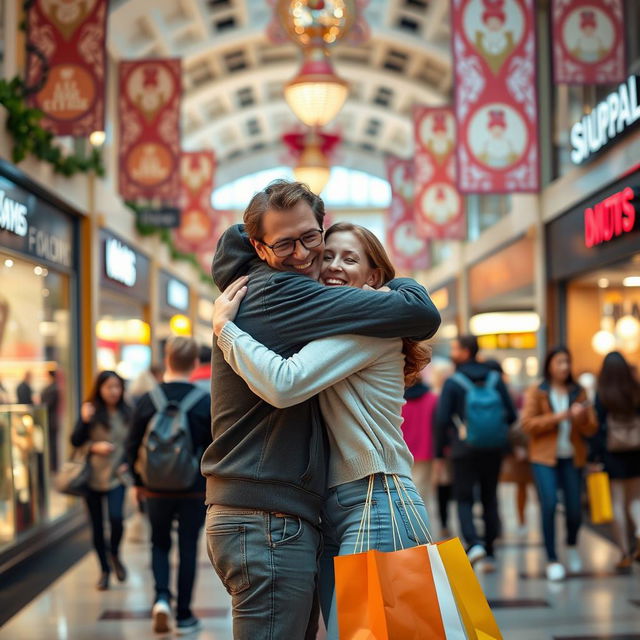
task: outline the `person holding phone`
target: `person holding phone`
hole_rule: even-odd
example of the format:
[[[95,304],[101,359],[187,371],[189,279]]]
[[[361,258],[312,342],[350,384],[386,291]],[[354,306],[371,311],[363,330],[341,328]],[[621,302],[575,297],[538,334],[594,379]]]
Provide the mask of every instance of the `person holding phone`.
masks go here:
[[[571,355],[566,347],[556,347],[547,354],[544,365],[544,382],[530,388],[527,392],[521,418],[522,429],[529,437],[529,455],[539,496],[542,514],[542,529],[548,560],[546,574],[549,581],[561,581],[567,576],[565,566],[559,562],[556,546],[555,523],[558,489],[562,489],[564,499],[567,537],[567,563],[570,571],[579,572],[583,566],[576,544],[581,521],[582,471],[587,459],[587,446],[584,438],[593,436],[597,429],[596,416],[584,389],[575,382],[571,370]]]

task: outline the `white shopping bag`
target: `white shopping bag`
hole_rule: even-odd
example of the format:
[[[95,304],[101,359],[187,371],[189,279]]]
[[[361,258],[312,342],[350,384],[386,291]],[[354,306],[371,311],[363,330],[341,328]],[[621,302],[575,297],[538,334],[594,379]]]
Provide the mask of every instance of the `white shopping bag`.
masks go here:
[[[464,625],[461,620],[449,580],[443,563],[436,545],[428,544],[427,547],[430,562],[441,614],[447,640],[468,640]]]

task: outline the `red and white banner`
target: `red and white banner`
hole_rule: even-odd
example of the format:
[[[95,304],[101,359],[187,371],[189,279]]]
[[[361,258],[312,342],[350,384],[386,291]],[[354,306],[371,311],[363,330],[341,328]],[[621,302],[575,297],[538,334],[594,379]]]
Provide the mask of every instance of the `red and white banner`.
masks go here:
[[[194,253],[214,249],[217,242],[215,236],[216,221],[211,199],[214,185],[215,159],[213,151],[200,151],[196,152],[183,152],[180,161],[181,195],[181,222],[179,227],[172,232],[175,246],[184,253]]]
[[[552,23],[554,78],[556,83],[581,84],[608,84],[626,81],[625,50],[625,38],[623,0],[553,0],[552,9]]]
[[[138,61],[124,61],[119,64],[119,92],[118,105],[119,127],[119,194],[126,200],[159,202],[163,205],[177,205],[180,197],[180,125],[181,72],[180,59],[154,59]]]
[[[457,126],[457,184],[461,193],[496,193],[531,192],[539,190],[539,162],[536,77],[535,0],[453,0],[452,22],[453,33],[455,107]]]
[[[406,272],[422,269],[427,269],[430,265],[430,256],[429,247],[426,240],[417,235],[414,214],[413,200],[414,192],[414,170],[413,159],[405,160],[389,154],[386,158],[386,164],[388,179],[391,186],[392,198],[386,221],[386,246],[394,265],[398,270]]]
[[[45,115],[41,122],[42,126],[56,135],[87,136],[94,131],[103,131],[105,114],[106,57],[105,48],[107,21],[107,0],[35,0],[29,7],[26,15],[27,33],[27,59],[26,82],[27,88],[35,88],[42,84],[38,91],[29,95],[28,102],[30,106],[40,109]]]
[[[434,108],[419,106],[414,109],[414,128],[415,148],[414,161],[415,199],[415,220],[418,234],[428,239],[464,239],[466,235],[464,211],[464,200],[458,192],[455,181],[455,120],[452,108]]]

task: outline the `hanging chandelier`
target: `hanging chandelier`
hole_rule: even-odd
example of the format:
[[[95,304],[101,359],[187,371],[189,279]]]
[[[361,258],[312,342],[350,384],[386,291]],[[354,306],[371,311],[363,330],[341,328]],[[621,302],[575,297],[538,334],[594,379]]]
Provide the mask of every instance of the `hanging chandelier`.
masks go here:
[[[278,0],[276,11],[287,36],[303,50],[304,59],[300,72],[284,87],[285,99],[296,116],[305,124],[312,127],[322,126],[328,123],[339,113],[348,95],[348,83],[336,75],[330,62],[327,47],[344,38],[356,23],[357,15],[357,7],[356,0]]]
[[[294,169],[294,175],[297,181],[307,184],[313,193],[320,194],[329,180],[331,163],[330,158],[333,151],[340,141],[340,136],[333,134],[327,134],[313,129],[306,132],[296,132],[288,133],[283,136],[283,141],[290,150],[296,161]]]
[[[333,120],[342,108],[348,95],[348,84],[336,75],[329,59],[327,51],[321,47],[315,47],[304,51],[305,60],[297,76],[286,85],[284,90],[285,98],[291,109],[301,122],[312,127],[322,126]]]

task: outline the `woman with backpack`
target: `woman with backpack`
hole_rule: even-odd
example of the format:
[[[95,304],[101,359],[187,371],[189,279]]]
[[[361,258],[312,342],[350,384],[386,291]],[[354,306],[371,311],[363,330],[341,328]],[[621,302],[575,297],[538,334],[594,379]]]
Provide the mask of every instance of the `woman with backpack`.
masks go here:
[[[544,365],[544,381],[539,385],[534,385],[527,392],[521,418],[522,430],[529,435],[529,453],[542,511],[542,529],[548,560],[546,571],[547,578],[552,581],[562,581],[566,575],[565,566],[559,562],[556,548],[555,533],[555,520],[558,488],[562,489],[564,499],[567,530],[567,557],[569,569],[574,572],[581,571],[582,563],[576,546],[581,520],[582,472],[587,456],[586,438],[594,435],[597,429],[597,423],[594,411],[588,402],[586,392],[574,380],[571,370],[571,355],[565,347],[556,347],[547,354]]]
[[[622,554],[615,568],[622,571],[630,570],[634,559],[640,562],[640,383],[634,378],[631,368],[621,353],[612,351],[604,359],[598,380],[595,404],[599,425],[598,431],[591,441],[590,461],[603,466],[610,478],[614,519],[613,526],[614,536]],[[631,548],[627,513],[635,529],[635,548]]]
[[[123,509],[128,467],[125,461],[125,442],[128,434],[131,411],[124,399],[124,380],[114,371],[102,371],[97,377],[89,400],[82,405],[79,419],[71,437],[71,445],[86,449],[91,469],[88,494],[85,498],[93,532],[93,542],[101,567],[101,574],[97,586],[98,590],[108,590],[111,568],[115,571],[118,581],[125,582],[128,573],[119,556],[119,549],[123,534]],[[110,527],[110,543],[108,554],[105,539],[103,517],[103,503],[107,502]]]

